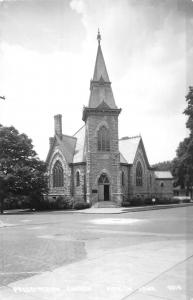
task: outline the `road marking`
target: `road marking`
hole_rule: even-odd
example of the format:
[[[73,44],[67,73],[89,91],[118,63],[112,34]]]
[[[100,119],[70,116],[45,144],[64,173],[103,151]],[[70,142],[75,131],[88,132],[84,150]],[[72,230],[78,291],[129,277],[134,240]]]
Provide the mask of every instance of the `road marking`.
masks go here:
[[[31,222],[33,220],[25,219],[23,220],[20,221],[25,223],[26,222]]]
[[[98,219],[92,220],[89,222],[99,225],[110,225],[108,224],[113,225],[124,225],[128,224],[131,225],[135,223],[143,222],[146,220],[138,219],[128,219],[124,218],[126,219],[120,218],[109,218],[107,219]]]

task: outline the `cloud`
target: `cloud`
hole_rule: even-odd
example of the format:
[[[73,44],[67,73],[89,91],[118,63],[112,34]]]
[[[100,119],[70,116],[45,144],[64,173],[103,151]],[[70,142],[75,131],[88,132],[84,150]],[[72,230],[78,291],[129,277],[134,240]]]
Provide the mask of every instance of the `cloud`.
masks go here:
[[[68,1],[62,0],[28,0],[23,1],[17,0],[11,1],[3,1],[0,12],[0,41],[13,45],[18,45],[31,50],[46,53],[60,50],[64,50],[75,52],[77,48],[77,44],[81,46],[81,42],[84,36],[84,29],[81,23],[81,19],[74,11],[70,9]]]
[[[182,114],[185,104],[184,98],[187,87],[187,61],[191,62],[192,48],[191,28],[192,20],[191,10],[187,1],[167,0],[160,1],[152,0],[139,1],[133,0],[101,0],[97,1],[89,0],[30,0],[26,1],[10,1],[6,3],[1,3],[0,18],[0,30],[1,64],[0,77],[2,94],[6,94],[7,99],[6,103],[2,103],[3,108],[0,112],[2,123],[15,125],[19,130],[25,132],[33,139],[38,153],[44,159],[48,148],[48,137],[53,134],[53,114],[62,113],[64,133],[73,134],[81,125],[82,106],[88,104],[89,92],[89,80],[93,73],[97,44],[96,37],[99,26],[102,36],[102,47],[117,105],[123,109],[119,119],[120,129],[120,136],[142,133],[150,162],[173,158],[179,142],[186,135],[185,120]],[[189,81],[193,76],[192,63],[188,63]]]

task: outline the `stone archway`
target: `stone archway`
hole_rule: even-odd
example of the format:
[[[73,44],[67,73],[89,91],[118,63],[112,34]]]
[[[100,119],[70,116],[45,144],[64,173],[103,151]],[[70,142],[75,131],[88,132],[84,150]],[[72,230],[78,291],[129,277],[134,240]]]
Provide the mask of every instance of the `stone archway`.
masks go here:
[[[109,201],[110,199],[110,183],[108,178],[106,174],[102,173],[98,180],[98,200],[101,201]]]

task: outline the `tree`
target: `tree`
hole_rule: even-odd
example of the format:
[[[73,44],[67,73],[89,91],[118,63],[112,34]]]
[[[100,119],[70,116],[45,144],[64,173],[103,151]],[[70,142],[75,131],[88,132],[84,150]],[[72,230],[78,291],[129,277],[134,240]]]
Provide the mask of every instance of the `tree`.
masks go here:
[[[174,174],[175,174],[177,178],[177,182],[181,187],[186,189],[188,195],[190,193],[192,198],[193,175],[193,87],[189,87],[189,91],[187,95],[186,94],[187,107],[184,111],[184,113],[188,118],[186,123],[186,127],[190,130],[189,137],[185,138],[182,142],[181,141],[176,152],[177,156],[174,160]]]
[[[171,161],[165,161],[157,163],[153,165],[152,164],[152,168],[160,171],[172,171],[173,166],[173,162]]]
[[[13,126],[9,127],[5,127],[0,124],[0,187],[1,209],[1,214],[3,211],[3,206],[4,198],[8,195],[12,194],[17,195],[30,195],[32,200],[36,199],[41,196],[41,194],[47,192],[47,179],[45,175],[46,168],[46,164],[38,158],[36,153],[33,149],[32,141],[24,134],[20,134]]]

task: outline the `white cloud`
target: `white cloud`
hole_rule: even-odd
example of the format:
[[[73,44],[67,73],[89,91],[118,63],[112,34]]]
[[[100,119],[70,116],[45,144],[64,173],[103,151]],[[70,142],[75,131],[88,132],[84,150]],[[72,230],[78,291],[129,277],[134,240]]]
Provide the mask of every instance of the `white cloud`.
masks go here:
[[[73,0],[69,3],[71,10],[81,17],[80,30],[72,30],[73,21],[65,15],[70,27],[61,28],[65,33],[69,30],[69,36],[79,35],[83,27],[86,33],[81,40],[82,49],[78,43],[76,51],[71,51],[68,46],[69,40],[64,39],[63,48],[57,47],[51,52],[42,53],[30,50],[23,44],[19,46],[5,42],[1,44],[1,70],[0,74],[1,88],[1,93],[6,95],[7,100],[1,104],[0,117],[0,123],[11,125],[12,124],[21,131],[27,133],[32,139],[41,158],[45,158],[48,148],[48,137],[53,135],[53,114],[63,113],[63,131],[67,134],[73,134],[82,124],[81,117],[83,105],[87,105],[89,96],[89,81],[93,73],[97,44],[96,38],[98,26],[100,27],[102,36],[102,47],[117,105],[124,109],[119,117],[120,131],[120,136],[142,134],[149,159],[152,163],[173,157],[178,144],[186,134],[185,119],[182,114],[185,104],[184,96],[186,92],[185,43],[183,24],[183,18],[175,17],[175,11],[146,5],[137,6],[130,1],[113,1]],[[34,40],[33,50],[40,45]],[[33,30],[33,17],[30,23],[30,30]],[[39,21],[41,14],[45,15],[44,11],[39,11]],[[57,20],[56,16],[49,15],[51,19]],[[49,23],[49,16],[45,22]],[[46,35],[47,40],[51,37]],[[37,22],[36,31],[39,26]]]

